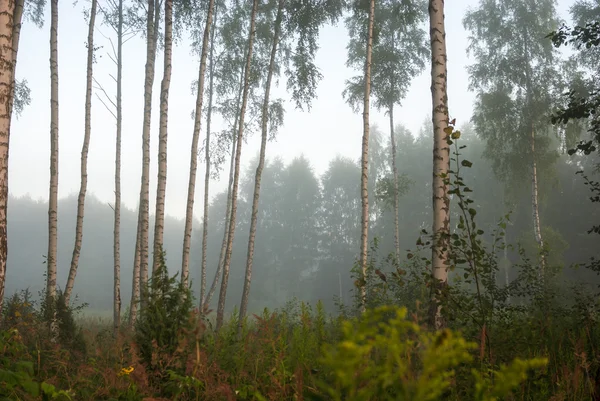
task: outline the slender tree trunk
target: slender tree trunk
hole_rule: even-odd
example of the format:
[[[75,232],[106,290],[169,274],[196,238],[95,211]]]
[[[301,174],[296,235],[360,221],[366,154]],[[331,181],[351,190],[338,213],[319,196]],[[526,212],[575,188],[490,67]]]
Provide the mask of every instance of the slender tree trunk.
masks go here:
[[[200,133],[202,117],[202,110],[204,95],[204,89],[206,66],[206,61],[208,54],[209,39],[214,8],[214,0],[210,0],[204,32],[199,71],[198,86],[195,114],[195,119],[191,149],[190,168],[186,214],[184,232],[182,263],[182,281],[184,286],[188,287],[189,261],[193,219],[193,210],[195,194],[198,152],[198,145]],[[206,175],[210,173],[209,168],[210,164],[209,155],[209,133],[207,133],[206,153],[207,163],[207,168]],[[208,196],[206,187],[205,189],[205,198]],[[208,182],[207,178],[204,182]]]
[[[211,46],[210,55],[209,88],[209,95],[206,125],[205,166],[204,199],[203,200],[203,219],[202,242],[201,277],[200,300],[200,307],[201,313],[204,313],[204,299],[206,288],[207,243],[208,239],[209,197],[210,175],[211,166],[210,151],[211,126],[214,88],[214,58],[215,36],[217,20],[217,10],[215,6],[214,15],[214,22],[212,26],[210,45]]]
[[[87,69],[86,84],[85,107],[84,138],[81,153],[81,171],[80,188],[78,196],[78,202],[75,235],[75,241],[67,284],[66,285],[64,295],[65,304],[69,305],[72,292],[77,272],[79,259],[81,251],[83,234],[83,226],[85,207],[85,200],[87,188],[87,163],[91,131],[91,108],[92,88],[93,66],[94,40],[94,30],[97,4],[97,0],[92,0],[90,14],[87,44],[88,48],[87,55]]]
[[[0,316],[2,312],[5,285],[8,249],[7,236],[7,212],[8,190],[8,163],[12,105],[14,93],[16,58],[16,52],[14,48],[15,17],[17,12],[15,2],[3,1],[0,4]]]
[[[141,225],[138,223],[137,228],[135,248],[134,259],[134,264],[132,278],[132,293],[130,305],[129,326],[133,327],[137,319],[138,309],[138,304],[140,300],[140,255],[141,251],[140,247],[141,233]],[[138,221],[139,222],[141,213],[141,209],[138,205]]]
[[[121,315],[120,271],[120,230],[121,208],[121,146],[122,124],[122,57],[123,35],[123,0],[118,0],[117,52],[117,81],[116,110],[117,114],[115,152],[115,196],[113,245],[114,267],[113,300],[113,317],[114,335],[118,333],[120,327]]]
[[[394,187],[394,235],[395,253],[396,261],[399,261],[400,256],[399,233],[399,190],[398,173],[396,159],[397,154],[396,143],[394,128],[394,116],[393,105],[391,105],[388,110],[390,126],[391,159]]]
[[[542,235],[539,211],[538,187],[537,167],[535,149],[535,132],[532,128],[530,144],[531,142],[532,162],[532,187],[531,191],[532,213],[534,233],[536,242],[541,252],[540,265],[540,277],[545,277],[546,261],[544,246],[544,241]]]
[[[12,19],[12,46],[13,62],[16,66],[20,37],[20,33],[22,25],[22,20],[24,9],[24,0],[14,0],[14,13]],[[13,71],[13,80],[15,79],[14,70]],[[11,101],[11,109],[12,107],[12,103],[14,97]]]
[[[442,319],[440,298],[443,287],[447,286],[448,275],[447,270],[449,222],[450,217],[449,208],[448,185],[443,178],[447,176],[449,169],[449,148],[446,130],[449,124],[447,86],[447,59],[445,37],[444,8],[444,0],[429,0],[430,37],[432,56],[431,78],[432,106],[432,116],[434,131],[433,162],[433,231],[434,239],[432,243],[432,266],[434,283],[432,290],[430,313],[431,324],[436,329],[442,329],[446,324]]]
[[[397,263],[399,263],[400,257],[399,230],[399,190],[398,173],[396,159],[397,156],[396,141],[394,129],[394,104],[392,101],[388,110],[389,115],[390,131],[391,157],[394,188],[394,233],[395,255]],[[392,46],[395,47],[395,32],[392,32]],[[395,89],[395,82],[392,78],[392,88]]]
[[[164,70],[163,79],[161,85],[161,92],[159,133],[158,171],[154,239],[153,274],[160,266],[161,254],[162,250],[164,227],[165,202],[167,178],[167,158],[168,124],[168,104],[171,74],[172,42],[172,12],[173,0],[165,0],[165,35],[164,58]]]
[[[56,295],[57,267],[57,242],[58,184],[59,142],[59,101],[58,92],[59,88],[58,81],[58,0],[51,0],[50,54],[51,90],[51,111],[50,134],[51,138],[50,165],[49,201],[48,220],[48,230],[49,228],[47,263],[47,282],[46,295],[49,303],[53,306]]]
[[[150,159],[150,136],[152,105],[152,93],[154,80],[157,37],[157,29],[155,28],[158,24],[159,7],[155,7],[155,0],[148,0],[147,31],[147,58],[145,68],[144,97],[144,111],[142,137],[142,171],[139,208],[140,214],[138,222],[140,235],[139,262],[139,267],[134,267],[134,271],[138,269],[140,277],[140,289],[148,282],[149,236],[149,181]],[[140,290],[141,307],[144,307],[144,297]]]
[[[531,191],[532,213],[534,236],[536,242],[541,252],[540,265],[540,270],[539,275],[542,280],[545,277],[546,263],[544,252],[544,243],[541,230],[541,226],[539,213],[538,184],[536,156],[535,143],[535,128],[533,118],[530,122],[530,128],[531,134],[530,138],[531,160]],[[525,31],[523,38],[523,50],[526,63],[525,73],[528,108],[533,111],[533,88],[532,75],[528,48],[527,31]]]
[[[232,139],[232,145],[230,161],[230,168],[227,197],[227,201],[224,222],[224,231],[220,254],[216,272],[213,281],[204,301],[203,310],[204,314],[208,309],[209,305],[218,285],[220,276],[222,275],[223,266],[227,247],[229,230],[229,224],[231,216],[231,205],[233,181],[233,177],[235,166],[235,157],[237,145],[236,135]],[[237,121],[237,115],[236,117],[236,123]]]
[[[239,316],[238,335],[241,334],[244,319],[247,312],[249,295],[251,283],[254,251],[258,212],[261,178],[264,167],[268,130],[269,104],[271,85],[274,70],[280,35],[283,14],[284,0],[279,0],[271,52],[262,108],[261,132],[261,144],[259,158],[259,162],[256,171],[251,217],[244,284],[243,289],[240,307]]]
[[[18,50],[19,49],[20,35],[22,25],[22,21],[24,10],[24,0],[14,0],[14,12],[12,20],[12,57],[13,67],[12,74],[13,84],[11,90],[11,94],[9,99],[9,113],[12,118],[12,113],[14,101],[14,93],[16,85],[16,70]],[[0,306],[2,301],[0,299]]]
[[[254,39],[256,31],[256,17],[259,0],[253,0],[253,5],[251,15],[246,64],[244,74],[244,86],[240,113],[236,152],[234,178],[232,190],[231,211],[231,217],[229,223],[229,230],[227,246],[223,268],[223,274],[221,284],[217,313],[216,327],[217,331],[221,328],[223,323],[226,295],[233,244],[235,229],[237,206],[237,201],[241,152],[243,140],[244,124],[244,120],[250,88],[249,87],[251,63],[252,59]]]
[[[207,311],[213,295],[219,282],[219,278],[222,274],[223,266],[228,242],[229,230],[229,224],[231,217],[232,192],[235,166],[235,158],[237,146],[237,138],[236,131],[238,126],[239,114],[235,115],[232,133],[232,145],[230,161],[229,177],[226,208],[223,237],[217,270],[210,288],[204,302],[203,311]],[[236,105],[236,111],[240,108],[243,91],[245,71],[243,67],[240,76],[240,82]]]
[[[361,201],[362,205],[360,263],[362,276],[362,282],[360,286],[361,310],[363,313],[366,309],[366,284],[368,248],[369,212],[368,187],[368,165],[369,149],[368,151],[370,128],[369,115],[371,83],[371,61],[373,37],[373,30],[375,6],[375,0],[371,0],[370,4],[365,69],[365,84],[363,114],[363,129],[362,148],[361,171]]]

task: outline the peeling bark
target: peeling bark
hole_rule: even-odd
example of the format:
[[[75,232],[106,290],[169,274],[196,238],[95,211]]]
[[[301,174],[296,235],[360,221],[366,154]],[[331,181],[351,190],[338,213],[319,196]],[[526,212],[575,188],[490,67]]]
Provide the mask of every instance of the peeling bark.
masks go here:
[[[363,117],[362,159],[361,160],[361,201],[362,205],[361,228],[360,264],[362,277],[360,287],[361,312],[366,311],[366,280],[368,259],[368,240],[369,218],[368,183],[368,165],[370,125],[369,117],[371,82],[371,64],[373,41],[373,31],[375,7],[375,0],[370,0],[369,19],[368,26],[366,50],[365,75],[365,89],[364,94]]]
[[[58,238],[57,231],[58,193],[58,174],[59,152],[59,99],[58,68],[58,0],[51,0],[50,54],[51,90],[51,97],[50,142],[51,146],[50,155],[50,172],[49,195],[48,224],[49,235],[48,240],[46,296],[48,301],[53,303],[56,298],[57,264],[57,242]]]
[[[167,153],[168,131],[168,104],[172,65],[172,22],[173,24],[172,12],[173,0],[165,0],[165,35],[164,58],[164,71],[161,86],[160,118],[159,127],[158,173],[157,182],[156,207],[153,252],[153,273],[159,269],[161,261],[161,257],[164,229],[164,223],[166,188],[167,180]]]
[[[140,277],[140,290],[148,281],[149,239],[149,181],[150,159],[150,136],[152,105],[152,96],[155,71],[155,64],[158,30],[158,24],[160,13],[159,7],[155,7],[155,0],[148,0],[147,29],[147,56],[145,68],[144,97],[144,111],[142,135],[142,172],[139,207],[140,211],[138,223],[140,232],[139,259],[139,267],[134,266],[134,271],[138,269]],[[140,291],[141,308],[144,306],[144,298]]]
[[[0,315],[2,311],[4,296],[8,251],[7,232],[8,174],[8,162],[12,107],[14,92],[16,59],[15,36],[17,13],[15,2],[4,1],[0,3]]]
[[[445,326],[441,312],[440,297],[444,287],[447,286],[448,274],[447,270],[449,223],[450,216],[449,207],[448,186],[444,179],[448,175],[449,167],[449,146],[447,142],[447,135],[445,131],[449,124],[447,85],[447,62],[444,15],[444,0],[430,0],[429,4],[431,55],[432,59],[431,76],[432,110],[432,119],[434,130],[433,163],[433,223],[432,260],[433,280],[430,313],[431,324],[437,331]]]

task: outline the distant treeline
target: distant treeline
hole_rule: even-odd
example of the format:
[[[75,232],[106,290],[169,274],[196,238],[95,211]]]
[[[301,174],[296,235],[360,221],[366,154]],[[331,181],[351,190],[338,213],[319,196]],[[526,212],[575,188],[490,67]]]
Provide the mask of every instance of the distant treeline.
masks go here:
[[[353,283],[351,272],[359,246],[360,215],[359,168],[358,161],[340,156],[330,161],[329,167],[320,177],[316,175],[306,157],[301,156],[286,163],[280,159],[269,160],[264,171],[256,242],[250,310],[265,306],[279,306],[292,297],[313,301],[321,298],[329,308],[334,308],[334,296],[341,296],[344,302],[350,302]],[[588,190],[577,170],[592,167],[589,158],[562,155],[552,170],[540,172],[548,176],[541,189],[541,213],[547,244],[550,250],[548,262],[557,268],[585,261],[597,251],[596,239],[587,233],[593,221],[599,221],[598,211],[589,200]],[[461,170],[467,184],[472,188],[479,225],[488,235],[502,216],[513,209],[507,233],[507,243],[522,244],[531,257],[536,250],[531,226],[529,194],[527,186],[507,186],[495,179],[489,162],[482,158],[483,144],[467,127],[460,142],[467,145],[460,157],[474,162],[473,168]],[[26,198],[11,197],[9,205],[9,253],[6,294],[29,287],[34,294],[44,288],[44,256],[47,251],[47,203]],[[405,191],[400,200],[400,245],[402,250],[414,249],[420,230],[431,228],[431,146],[424,129],[416,138],[403,128],[398,126],[398,167]],[[89,303],[92,311],[109,311],[112,306],[112,250],[113,211],[110,205],[90,195],[86,201],[85,228],[80,266],[74,290],[80,301]],[[371,161],[372,235],[378,237],[378,258],[382,259],[393,252],[393,220],[385,189],[386,180],[390,174],[385,140],[375,131],[371,142]],[[253,160],[241,183],[236,236],[234,244],[227,309],[231,310],[239,304],[246,258],[254,165]],[[74,240],[76,208],[76,197],[72,195],[59,202],[59,224],[58,281],[62,289],[66,281]],[[131,296],[131,280],[137,211],[123,208],[121,221],[122,297],[124,308],[129,304]],[[212,282],[220,253],[227,193],[215,194],[210,206],[208,257],[208,286]],[[165,224],[164,247],[169,268],[174,275],[180,269],[184,220],[167,217]],[[194,292],[198,295],[202,224],[196,219],[192,240],[191,259],[191,276]],[[593,279],[591,273],[564,268],[565,274],[574,279]],[[519,261],[516,247],[507,254],[512,263]],[[457,216],[453,209],[452,229],[456,226]]]

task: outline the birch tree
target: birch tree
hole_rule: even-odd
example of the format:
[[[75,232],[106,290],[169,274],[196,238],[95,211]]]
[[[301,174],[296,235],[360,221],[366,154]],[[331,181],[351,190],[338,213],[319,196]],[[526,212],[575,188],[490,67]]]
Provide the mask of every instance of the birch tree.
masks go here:
[[[166,186],[167,176],[167,152],[168,130],[168,106],[171,72],[172,45],[173,39],[173,0],[165,0],[165,32],[164,55],[164,71],[161,86],[160,118],[159,125],[158,175],[157,188],[155,222],[154,235],[153,272],[157,270],[160,266],[161,252],[163,240]]]
[[[57,231],[58,209],[58,178],[59,156],[59,112],[58,47],[58,0],[51,0],[50,52],[50,66],[51,82],[50,101],[51,105],[50,122],[50,173],[49,194],[48,227],[47,277],[46,290],[47,304],[53,305],[56,297],[57,265],[57,247],[58,235]]]
[[[144,88],[144,108],[142,138],[142,170],[140,196],[139,206],[140,210],[138,222],[138,238],[136,242],[140,247],[134,251],[140,255],[134,258],[134,262],[138,262],[133,269],[133,282],[134,290],[132,294],[132,305],[139,300],[143,302],[140,289],[148,281],[149,211],[149,179],[150,157],[150,136],[152,105],[152,96],[155,71],[155,62],[159,28],[160,7],[152,0],[148,0],[146,14],[146,58]],[[135,281],[140,282],[135,292]]]
[[[29,104],[30,98],[26,80],[18,81],[16,77],[16,69],[21,27],[24,15],[40,28],[43,24],[43,11],[45,4],[45,0],[14,0],[14,2],[3,2],[0,11],[0,30],[0,35],[5,42],[0,47],[0,87],[1,99],[6,107],[6,113],[0,113],[0,314],[3,304],[8,252],[7,213],[8,191],[8,157],[10,138],[10,131],[13,109],[18,117],[25,105]]]
[[[429,0],[430,39],[431,53],[431,82],[433,137],[433,211],[432,272],[433,280],[430,310],[430,320],[433,327],[438,330],[446,326],[443,319],[440,300],[442,293],[448,282],[447,262],[448,258],[450,206],[449,202],[447,177],[449,172],[449,146],[447,141],[449,121],[448,106],[446,37],[444,15],[444,0]]]
[[[14,84],[13,95],[11,99],[11,115],[13,110],[18,118],[25,106],[30,104],[31,99],[30,94],[31,92],[27,84],[27,79],[18,80],[16,76],[16,67],[18,50],[19,48],[20,34],[23,21],[25,19],[31,22],[39,28],[43,27],[44,21],[43,17],[46,0],[14,0],[15,5],[13,18],[12,43],[12,50],[15,64],[13,74]]]
[[[372,55],[372,94],[374,98],[374,106],[379,110],[383,110],[387,113],[389,120],[390,153],[389,158],[392,171],[394,223],[395,230],[394,235],[395,252],[397,260],[400,254],[399,231],[399,199],[401,191],[396,160],[396,140],[394,130],[394,106],[400,104],[406,95],[412,79],[424,69],[429,50],[426,41],[426,32],[419,26],[425,21],[427,5],[424,1],[407,2],[399,0],[385,0],[378,3],[374,23],[377,33],[374,39]],[[359,69],[364,67],[365,54],[364,37],[365,27],[368,23],[368,14],[356,10],[346,21],[350,37],[347,65]],[[364,74],[348,79],[343,95],[357,113],[364,95],[365,83]]]
[[[490,159],[496,176],[505,183],[508,190],[515,190],[526,183],[524,179],[529,178],[531,201],[531,216],[533,235],[541,251],[539,263],[541,276],[546,267],[543,232],[539,212],[540,171],[549,171],[558,155],[556,150],[551,148],[550,137],[551,127],[548,115],[553,103],[552,91],[558,80],[555,59],[556,53],[546,35],[558,27],[554,0],[527,1],[507,0],[497,1],[481,0],[477,8],[468,12],[463,22],[470,35],[468,49],[476,62],[469,67],[470,87],[477,95],[473,119],[477,133],[486,140],[486,157]]]
[[[211,172],[211,164],[210,145],[211,137],[214,87],[214,70],[215,58],[214,54],[215,46],[215,37],[218,13],[215,6],[214,15],[214,22],[211,29],[210,52],[209,90],[208,104],[206,122],[205,157],[205,168],[203,210],[202,243],[201,270],[200,307],[201,311],[204,311],[204,300],[206,289],[206,279],[208,232],[209,204],[209,195]]]
[[[80,170],[80,188],[78,196],[77,212],[75,234],[75,242],[71,262],[67,283],[65,288],[64,297],[65,304],[69,305],[71,295],[76,277],[82,244],[83,234],[83,225],[85,209],[85,200],[87,188],[87,162],[91,132],[91,112],[92,86],[94,55],[94,33],[97,8],[97,0],[92,0],[89,15],[89,19],[87,45],[87,66],[86,83],[85,102],[84,135],[81,153]]]
[[[122,53],[124,32],[123,31],[123,0],[118,0],[117,11],[118,15],[117,28],[117,53],[116,57],[117,75],[116,84],[117,88],[116,99],[116,126],[115,149],[115,198],[114,215],[113,238],[113,329],[115,336],[120,328],[121,314],[120,268],[120,231],[121,209],[121,146],[122,124],[122,70],[123,58]]]
[[[13,52],[14,18],[15,14],[15,2],[5,1],[0,3],[0,314],[2,310],[6,273],[8,249],[7,236],[7,212],[8,190],[8,162],[11,119],[11,105],[14,94],[14,73],[16,62],[16,56]]]
[[[256,234],[256,230],[261,177],[262,171],[264,167],[267,140],[268,134],[269,112],[269,103],[271,86],[280,36],[285,0],[278,0],[277,13],[274,25],[274,33],[272,41],[272,45],[267,78],[265,84],[263,105],[261,123],[261,141],[258,165],[256,169],[250,227],[245,276],[240,307],[239,318],[238,334],[241,333],[244,318],[246,314],[252,274],[252,264],[254,249],[254,241]]]
[[[185,222],[182,261],[182,281],[187,288],[189,271],[189,258],[192,232],[193,214],[198,156],[198,145],[201,126],[206,66],[211,27],[215,5],[215,0],[210,0],[204,30],[200,60],[197,95],[192,140],[190,162],[190,168]],[[207,119],[206,158],[205,197],[205,211],[204,217],[207,218],[208,183],[210,176],[210,132],[208,126],[210,122],[210,114]],[[203,256],[202,285],[204,285],[206,277],[205,270],[206,266],[205,261],[205,246],[206,242],[203,228]],[[204,289],[201,289],[200,300],[204,295]],[[211,60],[213,51],[212,50],[213,46],[211,43]]]
[[[368,183],[369,135],[369,131],[370,125],[369,121],[371,82],[372,49],[373,43],[373,30],[375,10],[375,0],[370,0],[366,46],[364,89],[363,120],[362,154],[361,161],[361,233],[360,256],[360,266],[362,275],[359,287],[360,291],[361,307],[363,313],[366,309],[366,289],[365,282],[367,271],[369,215]]]
[[[233,180],[233,176],[235,168],[235,157],[237,145],[236,137],[234,135],[231,145],[230,163],[228,185],[227,196],[224,220],[224,230],[219,259],[216,272],[208,292],[203,300],[202,309],[203,313],[207,311],[218,284],[220,276],[222,275],[223,265],[225,258],[225,254],[227,247],[229,231],[228,229],[231,216],[231,203]],[[203,259],[205,258],[206,252],[203,250]],[[208,220],[204,220],[203,224],[207,224]],[[203,238],[203,248],[204,246],[204,236]]]
[[[311,102],[315,95],[315,89],[321,76],[314,64],[314,59],[317,49],[315,45],[318,37],[320,27],[326,22],[335,22],[341,14],[341,4],[333,1],[323,2],[278,0],[274,22],[267,27],[267,31],[274,31],[269,41],[271,45],[267,75],[264,86],[264,91],[261,114],[261,141],[258,164],[255,174],[245,276],[240,308],[238,333],[241,333],[243,320],[246,315],[251,282],[260,193],[261,179],[264,167],[267,141],[269,133],[273,136],[278,126],[283,125],[283,107],[280,100],[270,104],[271,85],[274,76],[279,76],[277,65],[279,49],[283,49],[283,63],[286,67],[287,85],[292,92],[292,98],[297,108],[306,107],[310,109]]]
[[[214,107],[214,111],[218,112],[225,121],[227,128],[214,135],[215,143],[210,145],[211,165],[214,169],[214,176],[218,176],[220,164],[228,153],[230,158],[228,187],[227,194],[227,205],[224,218],[225,228],[222,241],[219,260],[213,281],[203,301],[202,311],[207,309],[220,281],[222,275],[229,235],[229,224],[231,216],[232,194],[235,168],[235,164],[241,105],[244,92],[247,39],[247,28],[250,18],[244,3],[232,3],[230,7],[222,12],[221,23],[218,28],[217,41],[212,42],[219,51],[215,59],[212,75],[214,79],[214,93],[219,100]],[[258,80],[248,81],[250,102],[251,105],[256,102],[252,94]],[[252,127],[244,121],[244,132],[248,133]]]
[[[116,78],[111,75],[116,85],[116,94],[113,100],[99,82],[95,79],[98,91],[105,97],[98,96],[102,103],[113,116],[116,122],[115,147],[115,203],[113,209],[114,213],[113,234],[113,332],[117,333],[120,326],[122,302],[120,292],[121,263],[120,252],[121,202],[121,149],[122,127],[122,81],[123,45],[138,33],[138,29],[135,23],[125,20],[125,15],[131,9],[125,5],[125,0],[108,0],[105,5],[98,8],[104,19],[104,23],[111,28],[116,36],[116,47],[113,43],[113,39],[109,38],[110,46],[108,53],[109,58],[115,65],[117,71]],[[139,294],[139,271],[132,282],[132,294]],[[137,303],[132,303],[130,307],[130,320],[135,321],[137,314]],[[139,251],[134,258],[134,265],[139,264]],[[139,244],[136,236],[136,251]]]
[[[231,215],[229,223],[227,245],[223,267],[223,273],[221,283],[217,313],[216,329],[219,330],[223,324],[227,285],[229,274],[229,270],[233,248],[233,242],[235,231],[238,187],[240,175],[240,164],[244,126],[245,113],[248,102],[248,97],[250,89],[250,74],[254,42],[256,17],[258,6],[258,0],[253,0],[252,10],[250,19],[250,23],[246,61],[244,76],[244,83],[241,108],[239,118],[239,122],[235,160],[235,166],[233,180],[231,206]]]

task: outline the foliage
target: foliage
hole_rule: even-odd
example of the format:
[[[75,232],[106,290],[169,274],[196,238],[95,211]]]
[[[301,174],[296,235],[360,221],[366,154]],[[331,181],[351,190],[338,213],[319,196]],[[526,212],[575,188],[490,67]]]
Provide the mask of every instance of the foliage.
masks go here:
[[[385,177],[377,181],[376,186],[376,198],[379,202],[383,202],[385,206],[391,208],[393,211],[394,199],[394,191],[395,193],[393,178],[389,177]],[[407,177],[406,174],[398,176],[398,195],[400,196],[405,194],[409,191],[410,187],[414,185],[414,181]]]
[[[429,52],[426,33],[419,25],[425,21],[427,13],[426,1],[385,0],[377,3],[375,10],[371,73],[371,89],[375,107],[390,113],[395,104],[399,104],[406,96],[412,79],[424,69]],[[366,53],[366,32],[368,24],[368,4],[356,1],[351,15],[346,19],[350,40],[347,46],[348,54],[346,66],[360,70],[360,74],[346,81],[346,87],[343,94],[354,111],[358,111],[362,104],[364,89],[364,69]]]
[[[194,303],[190,290],[181,282],[177,280],[177,275],[169,278],[165,258],[165,253],[161,252],[159,267],[154,272],[149,282],[141,292],[146,293],[147,304],[140,312],[135,325],[135,333],[134,337],[140,358],[148,374],[158,381],[164,380],[168,370],[179,372],[185,370],[185,363],[182,359],[186,352],[185,348],[192,337],[196,318],[192,312]]]
[[[88,306],[85,303],[77,306],[70,305],[66,305],[63,291],[58,290],[54,299],[52,299],[44,294],[41,298],[40,308],[39,312],[41,321],[45,324],[49,336],[53,337],[53,341],[57,341],[65,348],[79,353],[85,356],[86,350],[86,346],[81,327],[75,322],[75,315]],[[28,300],[27,293],[25,293],[24,302]],[[19,303],[17,297],[15,302]],[[57,327],[54,330],[53,326]]]
[[[31,102],[31,91],[29,87],[26,78],[21,80],[15,80],[14,102],[13,104],[14,108],[14,112],[17,118],[19,118],[26,106],[29,106]]]
[[[36,397],[40,397],[44,400],[71,400],[72,391],[58,390],[54,385],[44,382],[40,383],[34,380],[34,364],[27,352],[17,329],[12,329],[0,332],[0,348],[1,352],[0,361],[0,400],[5,400],[20,399],[25,396]]]
[[[115,339],[109,320],[99,325],[89,320],[85,323],[86,340],[92,353],[86,360],[73,360],[72,351],[57,349],[36,363],[30,356],[37,346],[24,335],[21,345],[2,348],[0,368],[16,372],[18,361],[32,361],[34,369],[29,377],[36,383],[44,381],[58,388],[72,388],[68,393],[72,399],[140,401],[146,397],[162,397],[175,400],[218,400],[227,399],[250,400],[292,400],[377,399],[416,399],[475,400],[519,399],[542,400],[555,399],[570,400],[589,399],[592,389],[590,380],[598,368],[592,356],[598,344],[599,319],[594,317],[600,309],[596,297],[580,291],[572,308],[556,309],[556,304],[546,303],[538,307],[533,303],[495,304],[493,318],[488,321],[485,334],[489,339],[482,355],[481,328],[468,319],[450,320],[464,334],[451,330],[431,333],[419,325],[420,309],[395,306],[410,303],[424,295],[407,289],[420,287],[423,279],[412,275],[407,265],[408,273],[396,275],[386,273],[386,280],[372,270],[375,279],[370,283],[371,309],[362,317],[326,316],[321,302],[314,307],[304,303],[290,302],[282,310],[266,310],[244,321],[242,337],[237,336],[238,323],[235,313],[218,334],[209,325],[195,341],[184,342],[182,352],[176,352],[181,370],[166,368],[161,382],[151,380],[142,361],[137,356],[134,332],[125,332]],[[455,316],[467,313],[470,289],[450,293],[453,300],[447,306]],[[156,353],[158,366],[175,366],[172,355]],[[523,294],[531,293],[531,288],[521,276]],[[540,325],[549,317],[554,320],[551,326]],[[15,331],[0,331],[7,338]],[[395,297],[396,292],[406,291],[404,297]],[[377,294],[388,291],[388,298]],[[389,304],[380,308],[379,302]]]
[[[600,105],[600,91],[598,85],[598,76],[595,67],[596,57],[586,57],[586,53],[596,49],[600,43],[600,24],[598,20],[586,21],[582,26],[568,27],[564,24],[557,30],[552,31],[547,37],[551,39],[554,46],[558,48],[562,46],[571,45],[579,52],[579,60],[583,67],[591,71],[593,75],[587,83],[585,91],[575,89],[571,89],[563,95],[564,104],[555,111],[551,118],[552,124],[566,124],[571,120],[585,120],[589,122],[589,132],[591,136],[591,140],[581,140],[576,147],[569,149],[570,156],[578,151],[588,155],[596,150],[600,140],[600,120],[598,116],[598,109]],[[589,5],[579,4],[579,7],[574,7],[571,13],[576,14],[577,8],[587,8],[584,13],[582,9],[579,13],[590,14]]]
[[[418,324],[406,320],[407,312],[406,308],[380,307],[366,313],[355,321],[345,321],[342,325],[342,339],[339,343],[325,348],[321,362],[332,372],[333,380],[321,386],[333,400],[437,400],[449,395],[457,368],[462,364],[472,362],[473,358],[469,351],[476,348],[476,344],[465,341],[460,334],[447,330],[431,333],[423,330]],[[509,395],[526,377],[527,369],[542,368],[547,364],[547,360],[540,358],[524,361],[517,359],[509,366],[504,366],[497,370],[482,375],[474,368],[475,384],[475,400],[495,400]]]
[[[491,161],[496,177],[506,184],[507,188],[514,191],[524,184],[530,175],[530,166],[535,156],[538,172],[549,172],[557,157],[548,135],[550,131],[547,116],[555,102],[553,91],[558,79],[555,52],[548,40],[542,38],[558,24],[554,2],[547,0],[527,4],[519,0],[504,0],[497,2],[482,0],[476,9],[469,10],[462,21],[466,29],[470,33],[468,51],[475,61],[469,68],[469,88],[476,93],[473,118],[476,132],[486,143],[486,157]],[[535,153],[532,153],[531,137],[535,135]]]

